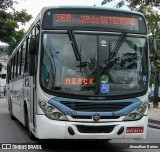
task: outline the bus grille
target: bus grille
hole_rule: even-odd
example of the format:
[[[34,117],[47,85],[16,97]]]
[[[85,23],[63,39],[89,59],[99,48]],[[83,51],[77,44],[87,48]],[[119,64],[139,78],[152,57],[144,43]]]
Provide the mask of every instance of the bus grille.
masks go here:
[[[75,119],[92,119],[92,116],[83,116],[75,115],[70,116]],[[120,118],[120,116],[101,116],[100,119],[116,119]]]
[[[104,102],[73,102],[65,101],[61,101],[61,103],[73,110],[78,111],[82,111],[97,112],[109,112],[118,111],[130,105],[133,102],[114,102],[110,103]]]
[[[105,126],[90,126],[80,125],[76,125],[77,128],[80,133],[108,133],[112,132],[113,128],[114,130],[115,125]]]

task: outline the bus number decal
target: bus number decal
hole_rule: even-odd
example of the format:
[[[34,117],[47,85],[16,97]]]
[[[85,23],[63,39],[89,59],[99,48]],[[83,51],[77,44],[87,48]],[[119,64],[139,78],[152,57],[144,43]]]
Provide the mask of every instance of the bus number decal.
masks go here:
[[[69,116],[73,115],[77,115],[77,111],[65,111],[64,114],[67,115],[71,115]]]

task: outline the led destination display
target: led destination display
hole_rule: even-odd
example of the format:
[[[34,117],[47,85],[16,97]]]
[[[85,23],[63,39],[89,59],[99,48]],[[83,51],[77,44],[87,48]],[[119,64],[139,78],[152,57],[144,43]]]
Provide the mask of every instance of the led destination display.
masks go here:
[[[141,33],[146,34],[147,32],[147,28],[146,26],[144,17],[139,14],[135,14],[123,12],[104,10],[99,11],[93,10],[82,10],[62,9],[52,10],[52,9],[47,11],[44,15],[43,24],[43,28],[46,29],[73,29],[98,30],[115,31],[137,33]]]
[[[133,18],[125,17],[107,16],[97,15],[89,15],[73,14],[54,14],[53,16],[53,20],[54,24],[62,25],[62,23],[71,24],[72,26],[78,24],[85,25],[83,26],[90,25],[90,26],[97,25],[103,26],[110,25],[120,25],[133,26],[131,27],[136,28],[138,27],[138,23],[137,19]]]
[[[92,27],[107,28],[120,29],[124,29],[136,31],[138,30],[138,21],[136,18],[126,17],[109,16],[99,15],[92,15],[86,14],[88,15],[78,14],[53,14],[53,26],[69,26],[76,27],[74,26],[87,27]]]

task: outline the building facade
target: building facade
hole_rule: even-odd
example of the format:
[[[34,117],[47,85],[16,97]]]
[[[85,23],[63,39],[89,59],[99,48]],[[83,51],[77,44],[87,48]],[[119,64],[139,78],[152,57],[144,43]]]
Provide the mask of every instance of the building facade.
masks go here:
[[[7,66],[8,56],[6,52],[6,47],[7,47],[5,44],[4,46],[0,46],[0,62],[2,65],[2,69],[0,73],[0,92],[3,92],[4,88],[4,87],[6,84],[6,80]]]

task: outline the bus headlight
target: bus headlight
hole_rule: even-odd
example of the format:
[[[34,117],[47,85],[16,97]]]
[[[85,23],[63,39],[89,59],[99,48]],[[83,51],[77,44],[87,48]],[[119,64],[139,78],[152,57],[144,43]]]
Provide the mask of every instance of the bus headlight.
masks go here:
[[[127,115],[124,119],[126,121],[133,120],[137,120],[142,118],[146,110],[147,106],[146,102],[145,104],[144,102],[143,104],[139,106],[139,107],[135,109]]]
[[[45,101],[39,100],[38,103],[41,109],[42,109],[45,114],[45,116],[49,118],[49,119],[58,120],[68,120],[64,114],[56,108],[50,104]]]

